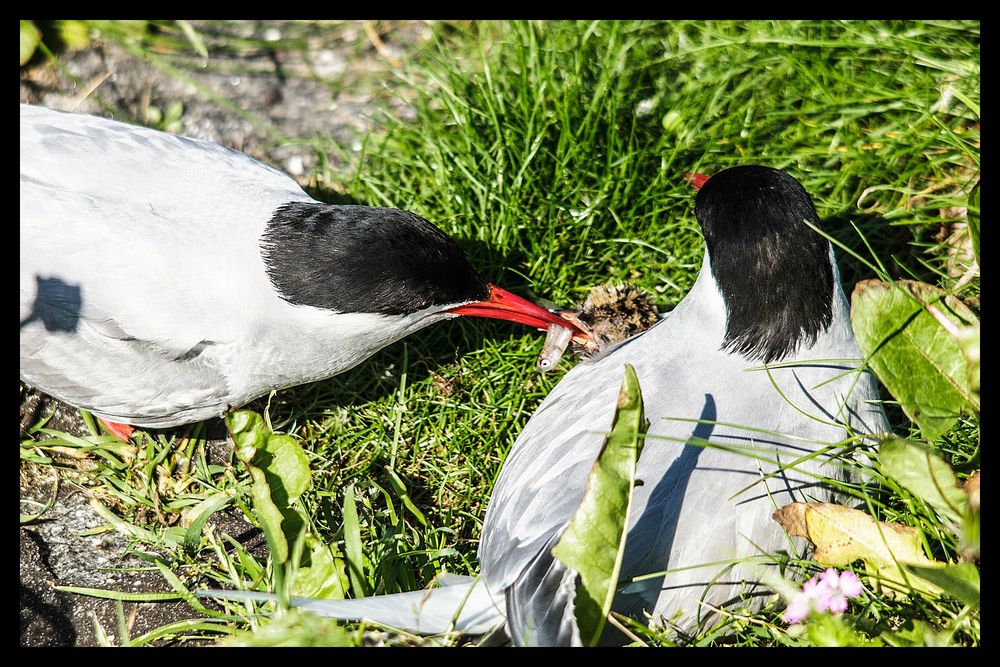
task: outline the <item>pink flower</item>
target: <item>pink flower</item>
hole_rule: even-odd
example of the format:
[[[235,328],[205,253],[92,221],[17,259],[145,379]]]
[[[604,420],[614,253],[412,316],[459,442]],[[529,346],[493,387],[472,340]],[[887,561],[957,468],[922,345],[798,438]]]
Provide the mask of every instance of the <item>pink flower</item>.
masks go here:
[[[794,624],[799,623],[807,617],[810,611],[810,607],[809,600],[805,599],[798,595],[795,599],[788,604],[782,618],[790,624]]]
[[[805,619],[811,611],[823,612],[828,611],[835,614],[843,613],[848,608],[848,598],[859,597],[862,591],[861,581],[851,571],[838,572],[835,568],[829,568],[820,575],[815,576],[805,583],[802,590],[789,603],[782,617],[787,623],[798,623]]]
[[[835,568],[829,568],[820,575],[820,581],[819,585],[825,589],[825,608],[835,614],[841,613],[847,609],[849,598],[859,597],[862,591],[862,586],[856,575],[848,571],[840,573]]]

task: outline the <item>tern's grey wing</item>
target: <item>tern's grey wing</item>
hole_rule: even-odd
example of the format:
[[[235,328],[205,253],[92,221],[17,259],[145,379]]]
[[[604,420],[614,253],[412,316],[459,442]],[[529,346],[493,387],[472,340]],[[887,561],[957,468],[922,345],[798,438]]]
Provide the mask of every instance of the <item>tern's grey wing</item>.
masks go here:
[[[823,459],[811,456],[815,450],[845,438],[848,413],[861,413],[860,404],[875,396],[868,381],[855,382],[859,354],[850,334],[846,303],[838,303],[833,335],[799,357],[800,364],[755,371],[743,358],[721,351],[721,341],[706,339],[704,321],[686,314],[683,302],[673,315],[639,337],[593,363],[578,365],[560,382],[531,419],[508,456],[491,498],[480,547],[482,570],[493,593],[529,602],[534,610],[546,608],[546,591],[564,591],[566,580],[553,581],[551,548],[582,499],[588,474],[611,422],[625,363],[636,367],[650,429],[639,463],[622,573],[623,579],[654,575],[632,584],[616,597],[615,610],[626,613],[697,614],[704,588],[718,577],[732,585],[718,587],[706,600],[721,604],[739,593],[741,581],[756,578],[752,566],[731,570],[732,564],[784,546],[786,537],[770,516],[776,508],[795,500],[827,499],[827,490],[818,486],[815,475],[837,472]],[[548,595],[550,619],[533,611],[529,633],[561,621],[564,612],[556,596]],[[524,632],[508,617],[510,633]]]

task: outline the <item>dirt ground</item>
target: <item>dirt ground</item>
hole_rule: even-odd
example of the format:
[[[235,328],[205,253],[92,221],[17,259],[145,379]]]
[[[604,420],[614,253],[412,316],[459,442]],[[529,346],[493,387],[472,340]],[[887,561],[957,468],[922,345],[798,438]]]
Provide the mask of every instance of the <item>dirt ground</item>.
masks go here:
[[[430,37],[431,27],[423,22],[392,22],[366,27],[358,21],[315,25],[257,21],[193,26],[207,35],[221,31],[232,36],[276,39],[292,34],[308,41],[308,65],[299,51],[258,50],[247,53],[210,53],[211,68],[184,68],[195,83],[174,78],[114,43],[96,40],[85,50],[61,54],[61,61],[72,78],[41,57],[21,68],[20,101],[64,110],[110,115],[97,101],[95,93],[115,107],[141,120],[151,104],[163,109],[178,99],[184,105],[182,134],[234,147],[281,168],[304,183],[317,159],[310,149],[290,143],[276,146],[272,135],[240,114],[212,100],[206,90],[231,101],[237,107],[267,120],[282,136],[293,138],[325,133],[350,149],[348,155],[360,151],[363,134],[373,129],[380,108],[405,117],[410,113],[398,89],[389,90],[392,67]],[[115,531],[91,533],[105,523],[91,508],[87,489],[66,479],[57,482],[49,469],[23,463],[20,472],[21,513],[32,514],[58,490],[55,505],[39,520],[20,527],[20,646],[97,646],[96,620],[115,641],[118,629],[114,601],[56,591],[52,586],[73,586],[133,592],[170,592],[170,586],[158,573],[125,571],[120,568],[150,565],[133,557],[123,557],[129,540]],[[86,434],[78,411],[22,385],[20,403],[21,430],[51,412],[56,412],[46,426],[79,435]],[[124,613],[132,637],[167,623],[199,616],[186,603],[124,603]],[[260,556],[266,550],[261,534],[236,513],[221,512],[212,517],[217,526]],[[216,440],[212,445],[224,456],[225,440]],[[353,165],[340,161],[334,163],[346,173]],[[309,68],[324,81],[304,75]],[[191,63],[200,59],[192,50]]]

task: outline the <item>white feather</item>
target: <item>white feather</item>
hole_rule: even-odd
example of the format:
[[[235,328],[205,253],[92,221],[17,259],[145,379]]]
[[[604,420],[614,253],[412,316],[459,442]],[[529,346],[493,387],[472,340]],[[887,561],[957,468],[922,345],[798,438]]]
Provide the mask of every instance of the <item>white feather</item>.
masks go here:
[[[22,379],[45,392],[113,421],[163,428],[220,415],[230,406],[239,406],[271,390],[329,377],[357,364],[385,345],[446,316],[440,307],[398,317],[369,314],[345,314],[284,302],[270,285],[258,240],[278,206],[293,201],[313,201],[290,177],[242,153],[209,143],[98,118],[20,105],[20,342]]]

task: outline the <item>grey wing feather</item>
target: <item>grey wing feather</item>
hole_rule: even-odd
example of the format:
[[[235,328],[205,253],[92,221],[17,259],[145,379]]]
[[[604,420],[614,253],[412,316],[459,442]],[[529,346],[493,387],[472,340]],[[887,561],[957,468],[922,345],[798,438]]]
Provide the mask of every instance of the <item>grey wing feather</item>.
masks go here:
[[[548,572],[550,540],[561,532],[582,498],[587,476],[612,421],[617,391],[626,362],[635,366],[651,425],[636,473],[641,485],[635,491],[622,570],[624,579],[666,571],[616,596],[614,610],[628,614],[699,614],[701,596],[711,582],[722,583],[706,601],[720,604],[740,594],[744,582],[757,579],[753,557],[787,546],[786,538],[770,516],[777,507],[794,500],[829,500],[831,491],[817,482],[817,475],[835,475],[835,463],[812,454],[821,447],[843,439],[849,428],[865,434],[885,431],[885,417],[878,405],[868,403],[878,395],[868,374],[855,383],[859,354],[850,332],[846,304],[839,304],[831,334],[803,354],[801,364],[765,372],[748,370],[754,365],[721,350],[721,341],[705,340],[705,326],[696,318],[683,318],[683,304],[655,327],[596,360],[573,368],[540,406],[507,457],[490,502],[479,549],[483,572],[492,591],[508,596],[508,615],[531,627],[558,626],[566,611],[555,587],[537,588]],[[826,363],[823,359],[844,359],[844,363]]]
[[[344,620],[368,620],[417,634],[431,635],[453,631],[473,635],[484,634],[502,623],[503,617],[486,588],[475,579],[425,590],[348,600],[328,600],[315,598],[293,597],[291,601],[292,606],[310,611],[322,616]],[[209,590],[198,592],[198,596],[235,600],[274,601],[277,597],[269,593],[241,591]]]
[[[574,613],[574,603],[578,576],[575,571],[566,567],[552,555],[551,548],[558,540],[556,535],[550,542],[550,547],[540,550],[507,592],[506,603],[507,620],[506,630],[515,646],[582,646],[579,630]]]

